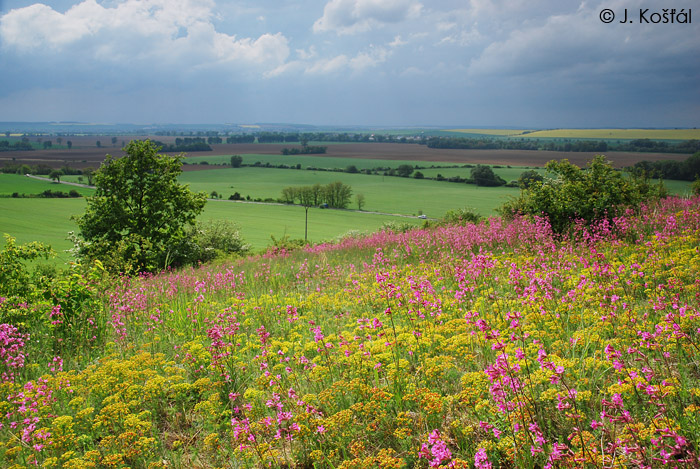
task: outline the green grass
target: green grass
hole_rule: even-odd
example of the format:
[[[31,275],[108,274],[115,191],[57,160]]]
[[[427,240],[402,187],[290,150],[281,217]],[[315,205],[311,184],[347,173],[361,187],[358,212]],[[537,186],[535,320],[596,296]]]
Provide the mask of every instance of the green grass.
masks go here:
[[[75,231],[77,227],[74,222],[70,219],[72,215],[78,215],[83,213],[85,209],[85,198],[68,199],[22,198],[0,198],[0,235],[6,233],[16,238],[19,243],[26,243],[36,241],[51,245],[58,254],[56,262],[61,263],[70,261],[70,256],[63,251],[71,248],[72,244],[66,239],[69,231]],[[0,241],[0,245],[4,245],[4,238]]]
[[[19,243],[38,241],[51,245],[59,254],[57,262],[66,262],[70,260],[66,250],[73,246],[66,238],[69,231],[77,231],[77,226],[71,219],[71,215],[81,215],[85,209],[85,199],[22,199],[0,198],[0,235],[6,233],[16,238]],[[259,250],[271,244],[270,234],[280,238],[287,234],[291,238],[304,238],[304,208],[295,206],[271,205],[222,201],[208,201],[200,220],[230,220],[239,225],[244,241],[251,244],[254,250]],[[384,223],[390,221],[407,222],[419,224],[420,220],[413,218],[406,218],[338,210],[327,210],[312,208],[309,212],[309,241],[316,242],[330,240],[353,230],[370,232],[375,231]],[[2,238],[0,245],[5,244]]]
[[[471,207],[483,215],[491,215],[495,213],[495,209],[510,197],[518,195],[518,188],[479,188],[474,185],[452,183],[396,177],[333,172],[260,168],[247,168],[219,169],[183,173],[180,178],[181,182],[188,183],[193,190],[209,193],[215,191],[226,199],[235,192],[239,192],[243,197],[249,195],[253,198],[280,198],[282,188],[289,186],[312,185],[316,183],[327,184],[336,181],[340,181],[351,186],[354,194],[363,193],[366,199],[364,210],[411,215],[417,215],[420,211],[430,217],[441,217],[447,210],[465,207]]]
[[[332,169],[338,168],[344,169],[351,165],[355,166],[359,169],[372,169],[382,167],[396,168],[403,164],[440,167],[452,165],[448,163],[424,162],[419,161],[354,158],[346,158],[314,155],[280,155],[258,154],[243,154],[243,165],[252,165],[258,162],[262,164],[295,166],[300,163],[303,170],[309,167]],[[185,158],[185,162],[191,164],[199,164],[206,162],[213,165],[230,164],[231,155],[212,155],[208,156],[195,156]]]
[[[0,174],[0,196],[7,196],[16,192],[20,194],[39,194],[47,190],[68,192],[74,189],[82,195],[90,195],[94,193],[93,189],[79,187],[68,185],[64,185],[48,181],[44,181],[31,178],[22,175],[10,174]]]
[[[304,239],[305,209],[299,206],[258,204],[224,201],[209,201],[200,219],[205,220],[215,220],[224,219],[233,221],[239,225],[244,240],[257,250],[265,247],[271,244],[271,235],[278,239],[286,235],[293,239]],[[385,222],[407,222],[419,225],[421,220],[410,218],[355,212],[357,211],[309,208],[308,240],[315,243],[334,239],[350,231],[371,232],[378,230]]]

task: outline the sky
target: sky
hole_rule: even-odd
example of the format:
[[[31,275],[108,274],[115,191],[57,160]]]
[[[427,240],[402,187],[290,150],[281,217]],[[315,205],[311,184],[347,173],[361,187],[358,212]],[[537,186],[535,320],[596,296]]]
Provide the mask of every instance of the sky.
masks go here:
[[[70,121],[104,123],[285,123],[327,125],[569,128],[696,127],[700,125],[700,4],[695,0],[609,0],[597,1],[541,0],[61,0],[40,3],[24,0],[0,0],[0,121]],[[690,24],[653,23],[653,13],[670,13],[671,8],[690,14]],[[607,9],[616,15],[611,23],[601,21],[601,11]]]

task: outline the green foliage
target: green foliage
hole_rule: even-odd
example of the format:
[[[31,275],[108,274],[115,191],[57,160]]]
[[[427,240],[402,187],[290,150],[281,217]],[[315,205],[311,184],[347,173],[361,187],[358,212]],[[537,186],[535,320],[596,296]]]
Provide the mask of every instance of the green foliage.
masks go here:
[[[50,172],[49,177],[51,179],[55,181],[60,183],[60,178],[63,174],[63,172],[59,170],[54,170]]]
[[[54,351],[62,354],[67,350],[72,352],[100,347],[106,335],[107,326],[100,294],[101,289],[105,281],[105,269],[99,261],[95,261],[90,267],[84,267],[79,264],[74,264],[67,270],[56,276],[52,281],[49,288],[44,292],[44,297],[53,306],[49,315],[50,322],[48,326],[54,345]]]
[[[339,181],[337,181],[323,186],[316,184],[312,186],[290,187],[283,188],[282,193],[282,201],[290,204],[297,203],[306,207],[316,206],[325,203],[332,208],[346,208],[350,202],[352,194],[352,187]]]
[[[414,169],[415,168],[411,165],[407,164],[402,164],[396,169],[396,173],[401,177],[408,177],[413,173]]]
[[[477,186],[483,186],[494,187],[506,185],[506,181],[502,178],[494,173],[493,169],[489,166],[485,165],[478,165],[471,169],[471,177],[474,182]]]
[[[34,286],[33,277],[24,261],[32,261],[41,258],[47,259],[54,254],[51,247],[38,242],[34,242],[22,245],[17,245],[15,238],[5,234],[5,244],[4,248],[0,253],[0,297],[20,297],[24,298],[28,297],[33,290]]]
[[[84,242],[80,244],[78,254],[85,259],[101,259],[109,270],[116,268],[120,271],[156,271],[167,266],[173,249],[185,235],[185,227],[192,224],[205,205],[207,195],[193,193],[188,187],[178,183],[177,178],[181,171],[181,156],[174,157],[158,154],[159,148],[150,141],[131,141],[125,148],[126,156],[114,160],[109,154],[104,163],[94,176],[96,194],[87,200],[87,211],[76,220]]]
[[[227,220],[216,220],[199,224],[189,231],[188,239],[192,239],[195,246],[194,256],[190,259],[186,259],[186,263],[207,262],[219,258],[228,257],[232,255],[241,255],[249,252],[250,246],[246,244],[241,236],[238,226]]]
[[[614,169],[604,156],[597,154],[585,170],[571,164],[568,160],[550,161],[545,168],[555,176],[533,184],[521,191],[520,197],[505,204],[500,208],[501,213],[507,215],[517,213],[537,216],[542,215],[548,217],[553,230],[558,233],[565,232],[576,219],[589,223],[600,218],[612,218],[625,208],[636,208],[644,201],[665,196],[665,190],[662,184],[652,185],[648,180],[632,175],[627,177]]]
[[[694,195],[700,195],[700,177],[696,177],[695,181],[692,184],[691,189]]]
[[[442,220],[440,220],[439,224],[465,225],[469,223],[475,224],[481,221],[482,217],[472,209],[466,208],[460,208],[462,209],[451,210],[447,211],[444,216]]]
[[[535,183],[541,183],[545,178],[538,172],[534,170],[528,170],[523,172],[522,172],[518,179],[518,186],[522,189],[527,189]]]
[[[230,163],[233,168],[238,168],[242,165],[243,159],[243,157],[239,155],[232,155],[230,159]]]

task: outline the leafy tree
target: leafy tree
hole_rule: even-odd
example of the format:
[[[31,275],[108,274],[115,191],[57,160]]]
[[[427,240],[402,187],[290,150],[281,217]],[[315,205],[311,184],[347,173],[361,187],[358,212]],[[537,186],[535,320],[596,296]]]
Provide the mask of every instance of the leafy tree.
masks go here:
[[[365,198],[364,194],[358,193],[355,198],[358,208],[358,210],[362,210],[365,204]]]
[[[70,149],[71,149],[73,144],[72,141],[68,140],[66,143],[66,144],[69,150]]]
[[[117,137],[112,137],[111,140],[112,145],[115,146],[116,146],[117,141],[118,141]]]
[[[501,178],[500,176],[496,175],[491,167],[486,165],[478,165],[471,169],[471,177],[474,182],[477,186],[501,186],[506,184],[506,181]]]
[[[424,174],[422,172],[418,171],[416,171],[413,176],[416,179],[424,179]]]
[[[133,140],[125,148],[126,156],[114,160],[110,154],[94,176],[96,189],[95,195],[87,199],[87,211],[76,220],[84,242],[78,246],[78,252],[81,257],[101,259],[111,271],[155,271],[179,261],[173,256],[174,248],[185,236],[185,227],[192,224],[206,203],[206,193],[195,194],[188,187],[178,183],[177,178],[181,171],[182,154],[174,157],[158,154],[159,148],[149,140],[141,141]]]
[[[345,170],[345,172],[349,173],[354,174],[359,172],[358,168],[354,165],[348,165]]]
[[[44,149],[48,149],[52,147],[52,142],[49,140],[47,140],[43,142],[43,147]]]
[[[231,165],[233,168],[237,168],[241,167],[243,160],[242,156],[238,155],[232,155],[230,161]]]
[[[89,167],[82,170],[82,174],[86,176],[88,180],[88,184],[91,185],[93,184],[94,169]]]
[[[324,187],[324,198],[331,208],[346,208],[350,202],[352,194],[352,190],[351,187],[337,180],[336,182],[330,183]]]
[[[52,170],[49,175],[49,178],[59,183],[60,183],[60,178],[63,174],[63,172],[59,170]]]
[[[546,178],[541,182],[522,189],[519,198],[506,203],[499,210],[506,215],[516,213],[548,217],[553,230],[558,233],[565,232],[573,221],[582,220],[589,223],[595,220],[615,217],[626,207],[636,208],[644,201],[665,196],[665,190],[662,185],[651,185],[648,180],[633,175],[625,176],[614,169],[604,156],[596,155],[586,169],[582,169],[566,160],[548,162],[545,169],[555,177]]]
[[[401,164],[396,170],[397,174],[402,177],[408,177],[412,174],[414,170],[413,166],[406,164]]]
[[[96,143],[96,147],[101,148],[102,144],[101,146],[101,141],[97,140]]]

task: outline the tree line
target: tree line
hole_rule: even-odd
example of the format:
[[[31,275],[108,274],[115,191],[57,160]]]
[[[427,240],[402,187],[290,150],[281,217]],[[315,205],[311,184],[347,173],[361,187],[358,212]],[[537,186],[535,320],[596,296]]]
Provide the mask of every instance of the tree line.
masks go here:
[[[622,151],[639,152],[688,153],[700,152],[700,140],[689,140],[676,143],[646,139],[639,139],[627,141],[607,142],[603,140],[547,140],[543,141],[538,139],[504,139],[482,138],[450,137],[432,137],[419,141],[430,148],[443,149],[503,149],[537,151],[588,152]]]
[[[678,180],[691,181],[700,178],[700,150],[683,161],[672,160],[654,161],[640,161],[630,168],[632,172],[638,175],[644,175],[648,177]]]
[[[326,203],[329,208],[347,208],[351,200],[352,190],[350,186],[338,181],[326,185],[316,184],[309,186],[290,186],[282,189],[282,202],[290,204],[299,204],[307,207],[314,206],[321,206]]]
[[[212,151],[211,147],[203,137],[186,137],[184,138],[176,138],[175,144],[168,144],[158,141],[153,142],[155,145],[161,147],[161,151],[169,153],[174,152],[210,151]]]

